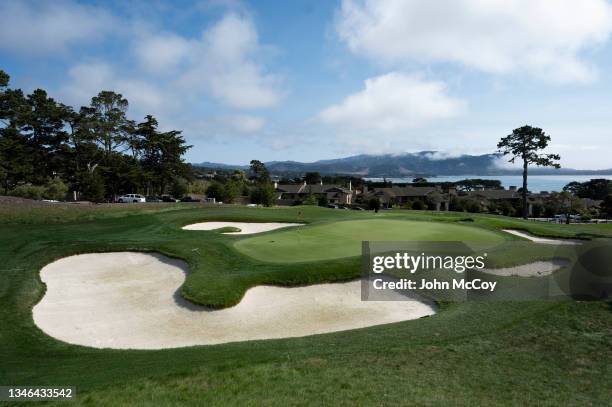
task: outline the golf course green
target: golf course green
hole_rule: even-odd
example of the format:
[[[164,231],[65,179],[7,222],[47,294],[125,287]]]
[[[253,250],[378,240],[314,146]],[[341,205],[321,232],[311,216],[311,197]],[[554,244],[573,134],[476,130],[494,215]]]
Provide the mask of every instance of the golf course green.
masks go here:
[[[239,303],[249,288],[264,285],[289,287],[355,280],[361,276],[360,239],[520,239],[502,234],[499,229],[519,229],[543,237],[612,238],[612,225],[554,225],[495,216],[462,213],[392,210],[379,213],[310,207],[249,208],[227,205],[176,204],[0,206],[0,385],[75,386],[77,405],[125,406],[126,400],[144,406],[205,405],[406,405],[456,405],[459,394],[463,405],[608,405],[612,396],[612,303],[603,301],[520,301],[440,303],[436,314],[426,318],[304,337],[239,342],[159,350],[101,349],[68,344],[47,335],[34,323],[32,308],[44,298],[46,288],[39,275],[42,268],[53,261],[77,254],[107,252],[153,252],[185,261],[190,271],[176,297],[213,308],[226,308]],[[184,225],[209,221],[307,223],[296,228],[250,236],[230,236],[212,231],[183,231]]]
[[[258,260],[279,263],[288,263],[314,261],[356,256],[361,255],[362,241],[464,241],[497,242],[505,239],[500,233],[480,228],[454,224],[406,220],[377,218],[376,219],[341,221],[308,226],[291,228],[271,234],[254,236],[237,242],[235,246],[237,250]]]

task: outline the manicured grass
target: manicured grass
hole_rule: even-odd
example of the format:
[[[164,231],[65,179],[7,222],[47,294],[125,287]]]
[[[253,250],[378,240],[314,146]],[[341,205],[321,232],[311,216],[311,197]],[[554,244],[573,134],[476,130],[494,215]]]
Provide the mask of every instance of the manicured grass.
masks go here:
[[[505,239],[501,234],[484,229],[456,224],[377,218],[373,219],[334,222],[304,227],[292,228],[277,233],[255,236],[236,242],[235,247],[241,252],[258,260],[279,263],[288,263],[326,260],[361,255],[362,241],[466,241],[497,242]]]
[[[309,223],[308,229],[348,220],[385,219],[403,221],[431,221],[444,227],[467,226],[493,234],[497,228],[514,227],[545,236],[583,237],[612,235],[610,228],[584,226],[546,225],[505,218],[466,214],[401,211],[383,211],[377,216],[370,212],[343,211],[308,207],[261,209],[178,204],[152,207],[99,207],[72,211],[58,208],[0,209],[0,385],[73,385],[77,387],[77,405],[195,405],[321,405],[395,405],[402,404],[425,405],[453,404],[474,405],[607,405],[612,397],[612,304],[603,302],[476,302],[441,304],[440,312],[432,317],[370,328],[301,338],[248,342],[155,351],[105,350],[68,345],[45,335],[32,323],[31,308],[45,293],[37,274],[41,267],[55,259],[77,253],[122,250],[155,251],[187,260],[191,270],[182,293],[194,301],[219,307],[235,304],[248,287],[259,284],[291,285],[350,279],[360,275],[360,257],[287,264],[262,262],[235,250],[234,244],[250,237],[220,235],[216,232],[180,230],[183,225],[209,220],[295,222]],[[286,232],[280,231],[261,235],[270,238]]]
[[[141,405],[169,406],[182,405],[264,405],[277,406],[340,405],[344,406],[367,405],[457,405],[464,406],[497,405],[506,406],[529,405],[553,406],[566,405],[609,405],[612,389],[608,379],[612,371],[609,361],[610,355],[610,309],[604,304],[566,303],[551,307],[540,304],[525,303],[521,304],[496,304],[490,307],[475,303],[451,308],[433,318],[357,331],[284,341],[223,346],[223,354],[215,354],[209,349],[201,349],[210,359],[198,363],[196,368],[178,373],[137,379],[99,389],[84,396],[83,403],[111,406],[126,400],[139,400]]]

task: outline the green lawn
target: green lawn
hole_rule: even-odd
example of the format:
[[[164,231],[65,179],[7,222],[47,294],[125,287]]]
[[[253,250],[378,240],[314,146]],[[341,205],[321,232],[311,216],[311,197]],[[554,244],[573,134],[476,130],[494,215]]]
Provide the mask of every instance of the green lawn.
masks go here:
[[[279,263],[288,263],[327,260],[361,255],[362,241],[464,241],[497,242],[505,239],[501,234],[486,229],[462,225],[382,218],[373,219],[333,222],[310,226],[292,228],[271,234],[260,235],[237,241],[235,247],[241,252],[258,260]]]
[[[360,273],[360,257],[336,258],[318,262],[271,263],[237,252],[235,245],[252,237],[228,236],[214,232],[181,230],[182,225],[211,220],[295,222],[309,223],[303,231],[355,221],[386,219],[403,222],[430,221],[438,228],[486,236],[499,228],[514,227],[544,236],[587,237],[612,236],[611,228],[584,226],[547,225],[505,218],[471,214],[404,211],[362,212],[305,207],[260,209],[227,206],[215,207],[181,204],[152,206],[75,208],[58,206],[39,208],[0,208],[0,385],[76,385],[78,404],[91,405],[222,405],[441,405],[607,405],[612,398],[612,304],[604,302],[492,302],[442,303],[438,314],[427,318],[357,330],[299,338],[248,342],[155,351],[105,350],[70,345],[46,336],[32,323],[31,308],[45,293],[37,274],[41,267],[55,259],[77,253],[124,250],[154,251],[186,260],[191,270],[181,293],[193,301],[219,308],[238,302],[247,288],[259,284],[297,285],[357,278]],[[290,231],[269,232],[260,238],[274,239]]]

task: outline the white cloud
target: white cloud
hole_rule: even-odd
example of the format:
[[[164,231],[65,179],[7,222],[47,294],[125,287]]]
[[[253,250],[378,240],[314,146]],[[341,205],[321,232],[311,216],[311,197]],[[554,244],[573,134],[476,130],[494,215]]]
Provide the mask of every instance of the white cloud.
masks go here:
[[[102,90],[111,90],[122,94],[130,103],[130,116],[140,121],[145,114],[152,114],[158,118],[162,127],[173,126],[194,135],[207,134],[222,134],[228,137],[252,133],[261,134],[266,124],[265,119],[256,115],[244,114],[245,110],[266,108],[275,105],[283,96],[276,76],[267,74],[264,65],[259,61],[260,45],[255,27],[249,17],[228,12],[223,18],[203,32],[201,36],[192,38],[169,32],[154,33],[141,26],[134,32],[129,48],[130,64],[121,64],[99,59],[80,63],[69,69],[66,81],[59,88],[60,99],[75,106],[88,105],[92,97]]]
[[[227,123],[234,129],[242,133],[251,133],[259,131],[263,128],[265,124],[265,120],[261,117],[246,115],[237,115],[228,118]]]
[[[241,133],[253,133],[258,132],[264,128],[266,121],[263,117],[247,115],[231,115],[223,118],[222,122],[222,126]]]
[[[137,44],[135,48],[136,55],[141,67],[146,71],[154,73],[166,73],[174,71],[192,51],[192,44],[184,38],[172,33],[162,35],[144,35]]]
[[[0,1],[0,48],[23,54],[46,54],[64,51],[71,45],[99,40],[118,29],[116,18],[106,11],[97,7],[79,4],[69,1],[9,1]]]
[[[522,163],[518,159],[513,163],[510,162],[511,156],[504,156],[500,155],[492,161],[491,167],[495,169],[508,170],[515,170],[522,169]]]
[[[136,111],[141,113],[141,116],[151,111],[160,116],[163,112],[172,113],[184,103],[179,100],[180,95],[170,93],[151,82],[146,80],[130,79],[127,80],[119,79],[115,81],[114,87],[130,101],[131,105],[136,107]]]
[[[275,106],[282,98],[284,94],[278,89],[279,79],[275,75],[267,74],[261,64],[257,62],[255,57],[260,47],[256,30],[251,20],[233,13],[230,13],[214,26],[204,33],[203,37],[202,52],[205,56],[184,78],[188,81],[204,76],[207,80],[207,85],[209,89],[216,98],[227,105],[235,108],[248,109],[263,108]]]
[[[123,78],[108,64],[99,62],[97,63],[86,63],[77,65],[71,68],[68,74],[69,82],[60,89],[62,99],[78,108],[83,105],[89,105],[91,98],[103,90],[114,91],[123,95],[130,103],[131,111],[139,118],[149,113],[160,115],[164,112],[172,112],[182,105],[178,95],[166,92],[152,83],[134,78]]]
[[[612,31],[612,6],[605,0],[460,0],[438,1],[404,0],[344,0],[338,15],[336,28],[340,37],[354,53],[391,64],[400,64],[412,61],[423,62],[451,62],[493,74],[525,73],[554,82],[588,82],[596,77],[596,70],[581,57],[581,52],[606,42]]]
[[[256,29],[245,8],[236,1],[213,1],[202,7],[222,7],[232,11],[227,13],[216,23],[203,32],[200,37],[188,38],[171,32],[155,31],[144,22],[134,18],[125,22],[125,28],[120,27],[119,20],[108,11],[97,7],[82,5],[67,0],[58,2],[14,1],[0,2],[0,48],[27,53],[47,53],[66,50],[72,45],[99,40],[111,33],[119,34],[124,43],[133,45],[128,50],[138,70],[129,74],[136,78],[156,82],[158,78],[149,78],[145,75],[163,76],[188,96],[210,96],[229,107],[240,109],[255,109],[272,107],[278,104],[285,94],[280,88],[280,77],[268,72],[261,59],[265,47],[260,44]],[[125,77],[125,67],[112,64]]]
[[[102,90],[108,90],[111,81],[114,80],[114,73],[110,65],[103,63],[91,63],[87,64],[80,64],[71,68],[68,73],[68,82],[60,90],[63,102],[73,105],[77,111],[80,105],[88,105],[92,97]]]
[[[208,94],[224,105],[238,109],[254,109],[267,108],[277,105],[284,95],[280,88],[280,79],[275,75],[267,73],[265,67],[258,59],[262,47],[259,42],[256,30],[250,18],[234,13],[227,13],[220,21],[202,33],[201,38],[189,39],[173,34],[141,35],[135,46],[136,53],[140,66],[150,73],[157,74],[172,74],[170,80],[187,95],[195,95]]]
[[[350,128],[369,129],[390,132],[417,127],[435,120],[449,118],[459,115],[465,108],[465,102],[447,95],[446,85],[442,82],[424,80],[417,76],[392,72],[387,74],[365,80],[364,90],[348,96],[339,104],[328,107],[319,113],[319,118],[324,122]]]
[[[467,154],[465,151],[430,151],[426,153],[423,155],[430,159],[435,161],[449,159],[453,158],[457,158]]]

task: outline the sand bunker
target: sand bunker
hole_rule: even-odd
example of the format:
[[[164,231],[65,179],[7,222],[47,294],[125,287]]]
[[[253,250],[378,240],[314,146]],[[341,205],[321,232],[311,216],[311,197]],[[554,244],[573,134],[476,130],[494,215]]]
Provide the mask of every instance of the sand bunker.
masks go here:
[[[545,261],[538,261],[523,265],[505,268],[487,269],[482,271],[488,274],[502,276],[536,277],[549,275],[556,271],[565,267],[570,263],[564,259],[554,259]],[[536,243],[554,245],[579,245],[581,242],[569,239],[554,239],[537,237],[522,231],[507,229],[503,229],[503,231],[529,240]]]
[[[575,240],[567,239],[559,239],[543,238],[534,236],[525,232],[519,231],[517,230],[503,229],[504,232],[512,234],[529,240],[534,242],[543,244],[560,245],[578,245],[582,243]]]
[[[296,223],[277,223],[273,222],[263,223],[229,222],[203,222],[185,226],[181,229],[188,230],[213,230],[228,227],[233,227],[241,230],[238,232],[231,232],[223,233],[230,235],[244,235],[265,232],[287,227],[300,226],[304,224]]]
[[[502,276],[536,277],[549,275],[556,271],[561,269],[569,264],[569,261],[562,259],[555,259],[547,261],[538,261],[523,265],[505,268],[488,269],[482,270],[485,273],[493,275]]]
[[[239,304],[231,308],[213,311],[189,303],[182,299],[177,291],[185,279],[186,263],[159,255],[130,252],[77,255],[58,260],[44,267],[39,274],[47,286],[46,294],[33,310],[34,323],[50,336],[69,343],[101,348],[156,349],[251,340],[303,336],[365,327],[419,318],[435,313],[435,306],[421,301],[360,301],[360,281],[289,288],[261,286],[250,289]]]

